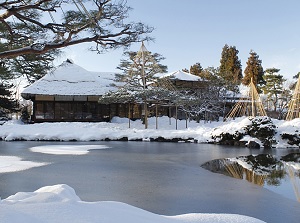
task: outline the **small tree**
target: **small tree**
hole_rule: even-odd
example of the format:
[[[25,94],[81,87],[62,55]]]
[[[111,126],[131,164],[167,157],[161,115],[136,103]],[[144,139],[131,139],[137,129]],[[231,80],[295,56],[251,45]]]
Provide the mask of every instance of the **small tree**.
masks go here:
[[[157,80],[158,77],[155,76],[155,74],[162,73],[167,73],[167,66],[161,64],[160,61],[166,59],[161,55],[157,53],[152,54],[151,52],[147,51],[143,44],[139,52],[132,52],[134,51],[124,53],[124,57],[127,59],[122,59],[120,65],[116,68],[122,71],[122,75],[120,77],[122,81],[126,83],[126,87],[135,89],[136,90],[143,89],[147,89],[149,84],[150,84]]]
[[[201,73],[203,70],[203,69],[200,63],[199,62],[195,64],[191,66],[190,65],[190,69],[185,68],[181,70],[184,72],[189,73],[194,75],[199,76],[201,77]]]
[[[190,113],[198,118],[206,120],[217,120],[220,116],[224,115],[224,99],[226,92],[224,85],[224,80],[220,77],[219,72],[219,68],[209,67],[202,71],[200,75],[206,82],[206,86],[205,91],[200,89],[195,91],[194,99],[189,103],[190,107]]]
[[[122,59],[120,64],[117,68],[123,71],[123,75],[118,75],[117,77],[119,81],[124,82],[124,84],[118,91],[114,92],[110,92],[102,97],[100,100],[101,103],[112,99],[115,101],[117,100],[121,102],[136,102],[143,103],[144,105],[145,128],[147,128],[147,106],[149,100],[162,100],[161,96],[162,97],[166,95],[165,90],[158,85],[159,81],[159,77],[155,76],[155,74],[167,72],[167,66],[160,64],[160,60],[166,59],[157,53],[153,54],[147,50],[143,44],[138,52],[125,52],[124,55],[127,59]]]
[[[197,76],[201,76],[201,71],[202,73],[203,69],[200,63],[199,62],[195,64],[190,67],[190,73]]]
[[[281,75],[277,73],[281,70],[279,69],[274,68],[270,68],[265,70],[265,74],[264,77],[263,77],[266,83],[262,88],[264,94],[267,94],[268,100],[270,102],[271,102],[273,106],[272,106],[275,112],[277,111],[279,99],[281,94],[283,93],[283,84],[286,80],[284,79],[282,75]]]

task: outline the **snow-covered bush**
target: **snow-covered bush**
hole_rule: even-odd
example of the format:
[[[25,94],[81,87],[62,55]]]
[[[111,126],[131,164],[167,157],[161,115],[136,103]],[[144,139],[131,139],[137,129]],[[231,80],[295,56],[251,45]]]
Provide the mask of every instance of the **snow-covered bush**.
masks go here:
[[[274,135],[275,137],[276,131],[276,127],[273,123],[271,118],[264,116],[265,117],[260,117],[250,118],[252,124],[246,127],[246,133],[252,137],[259,139],[263,144],[265,148],[270,148],[275,142]]]
[[[0,125],[3,125],[7,120],[8,122],[8,118],[6,113],[0,109]]]
[[[235,145],[239,146],[240,144],[240,140],[243,138],[244,134],[243,132],[235,131],[235,133],[223,132],[221,134],[217,135],[212,135],[212,139],[220,144],[227,145]],[[245,146],[245,143],[244,144]]]
[[[295,144],[295,146],[299,146],[300,148],[300,134],[295,132],[295,134],[286,133],[282,133],[281,136],[281,137],[283,140],[287,140],[287,144],[294,146]]]
[[[257,117],[253,118],[249,118],[250,122],[242,122],[246,125],[240,126],[238,130],[233,131],[230,129],[223,128],[223,131],[214,131],[218,134],[212,134],[212,139],[216,142],[221,144],[230,145],[235,145],[244,146],[248,143],[242,139],[246,136],[250,136],[250,138],[255,138],[252,140],[258,139],[262,144],[266,148],[270,148],[276,142],[274,138],[276,131],[275,132],[276,127],[272,122],[271,118],[267,117]]]

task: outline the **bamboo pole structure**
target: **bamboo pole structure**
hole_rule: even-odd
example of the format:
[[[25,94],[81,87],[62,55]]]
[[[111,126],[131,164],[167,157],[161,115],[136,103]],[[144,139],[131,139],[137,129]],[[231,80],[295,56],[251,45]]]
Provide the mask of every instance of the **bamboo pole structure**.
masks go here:
[[[238,102],[234,105],[230,112],[226,115],[224,121],[235,118],[235,117],[248,116],[252,117],[261,116],[267,116],[261,100],[259,95],[253,82],[252,77],[250,83],[248,86],[248,90],[245,96],[241,97]]]
[[[286,116],[286,120],[288,121],[296,118],[300,118],[300,77],[299,75],[298,79],[294,92],[292,98],[289,103],[288,111]]]

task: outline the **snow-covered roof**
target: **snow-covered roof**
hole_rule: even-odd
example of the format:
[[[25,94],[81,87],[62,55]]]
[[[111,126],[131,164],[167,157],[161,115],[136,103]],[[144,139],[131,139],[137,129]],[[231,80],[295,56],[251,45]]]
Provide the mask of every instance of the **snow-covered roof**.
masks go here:
[[[23,90],[22,96],[26,98],[26,96],[31,95],[96,95],[94,96],[102,95],[110,90],[114,90],[116,88],[110,85],[114,83],[115,74],[107,72],[92,72],[88,71],[68,60],[59,65],[57,69],[47,74],[42,78]]]
[[[188,81],[197,81],[202,80],[201,77],[195,75],[179,70],[177,71],[161,75],[160,77],[162,78],[165,77],[169,77],[171,79],[183,80]]]

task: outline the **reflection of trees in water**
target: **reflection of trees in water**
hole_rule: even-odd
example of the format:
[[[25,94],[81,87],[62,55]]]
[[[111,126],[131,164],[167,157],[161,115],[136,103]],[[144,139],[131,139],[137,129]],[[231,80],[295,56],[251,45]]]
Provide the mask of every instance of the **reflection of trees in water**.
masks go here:
[[[281,180],[285,178],[286,172],[282,164],[281,165],[280,164],[281,168],[282,169],[276,169],[270,172],[271,173],[267,176],[266,181],[266,182],[268,185],[279,186],[281,184]]]
[[[274,166],[272,162],[272,168],[269,169],[263,168],[263,171],[257,163],[255,163],[255,169],[252,165],[252,169],[248,169],[243,167],[243,166],[236,162],[231,162],[231,163],[225,160],[224,163],[225,170],[226,170],[229,176],[240,179],[245,179],[250,182],[258,185],[262,186],[266,183],[269,185],[278,186],[281,184],[281,180],[286,176],[286,171],[284,167],[283,163],[279,162],[275,165]]]
[[[216,172],[239,179],[244,179],[252,183],[262,186],[266,185],[264,184],[275,186],[280,186],[283,179],[287,176],[289,177],[292,184],[298,201],[300,202],[300,171],[293,168],[289,166],[287,162],[300,162],[300,153],[294,153],[286,156],[282,157],[280,161],[271,155],[267,154],[262,154],[255,156],[251,155],[238,157],[235,159],[223,159],[213,160],[202,165],[202,167],[207,169],[213,172]],[[251,168],[246,168],[238,163],[237,159]]]
[[[264,185],[265,177],[266,179],[267,175],[261,174],[257,174],[255,171],[247,169],[242,166],[236,162],[231,162],[227,160],[224,160],[224,170],[228,173],[226,174],[230,176],[239,179],[245,179],[250,182],[262,186]]]

